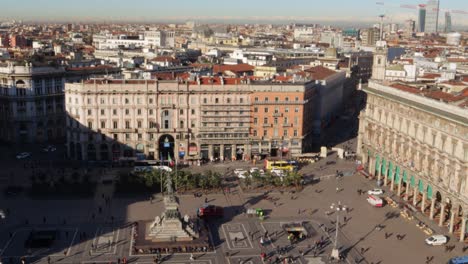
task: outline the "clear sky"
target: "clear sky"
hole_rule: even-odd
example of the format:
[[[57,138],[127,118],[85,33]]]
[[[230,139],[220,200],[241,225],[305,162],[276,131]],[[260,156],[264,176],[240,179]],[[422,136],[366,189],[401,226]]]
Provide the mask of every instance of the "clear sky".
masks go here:
[[[416,5],[427,1],[403,0],[238,0],[234,1],[220,0],[72,0],[0,0],[0,18],[31,20],[55,20],[77,22],[91,20],[153,21],[174,20],[186,20],[223,19],[238,20],[247,19],[251,20],[296,21],[331,21],[335,20],[344,21],[373,21],[378,14],[385,13],[388,21],[401,21],[411,18],[416,19],[416,10],[398,7],[402,5]],[[447,9],[468,11],[468,0],[441,0],[441,9]],[[453,14],[454,24],[468,24],[468,14]],[[384,5],[377,5],[376,2],[384,2]],[[443,20],[443,14],[440,18]]]

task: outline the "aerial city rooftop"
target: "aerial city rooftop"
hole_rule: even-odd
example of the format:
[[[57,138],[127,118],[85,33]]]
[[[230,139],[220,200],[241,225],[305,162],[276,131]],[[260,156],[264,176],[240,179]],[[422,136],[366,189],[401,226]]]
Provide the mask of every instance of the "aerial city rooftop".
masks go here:
[[[152,4],[121,20],[108,17],[109,13],[131,12],[136,5],[118,0],[108,9],[95,2],[95,10],[85,11],[102,16],[100,21],[87,21],[80,5],[93,4],[85,0],[73,8],[59,4],[47,12],[35,3],[30,3],[36,14],[16,13],[21,3],[4,5],[14,19],[0,19],[0,154],[0,263],[64,263],[246,263],[468,263],[468,196],[468,22],[466,8],[437,0],[422,1],[415,5],[378,2],[371,8],[361,1],[343,3],[335,15],[353,13],[353,21],[309,21],[303,12],[312,6],[301,0],[293,7],[286,3],[263,7],[253,2],[245,17],[191,17],[185,12],[203,13],[208,3],[204,0],[198,3],[162,2],[157,10],[166,12],[168,24],[146,18]],[[315,3],[314,11],[328,12],[332,3]],[[272,17],[248,16],[253,11]],[[71,17],[58,18],[60,11]],[[179,11],[182,17],[169,17]]]

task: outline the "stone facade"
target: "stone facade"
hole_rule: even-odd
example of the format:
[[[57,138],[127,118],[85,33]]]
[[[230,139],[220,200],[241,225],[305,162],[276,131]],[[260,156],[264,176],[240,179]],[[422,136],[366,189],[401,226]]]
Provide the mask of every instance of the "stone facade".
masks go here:
[[[268,127],[283,127],[284,119],[275,126],[274,121],[276,105],[285,113],[284,107],[289,104],[291,115],[287,135],[271,133],[261,139],[262,148],[270,154],[280,140],[284,140],[284,147],[301,154],[309,144],[304,136],[311,133],[312,125],[303,118],[312,116],[305,107],[315,100],[313,91],[317,86],[316,82],[282,84],[265,82],[251,83],[240,78],[215,78],[188,82],[178,81],[130,80],[92,80],[77,84],[67,84],[65,90],[67,118],[67,143],[69,156],[74,159],[89,160],[116,160],[125,157],[134,157],[136,153],[144,153],[151,159],[160,159],[197,160],[201,158],[208,159],[251,159],[256,153],[252,153],[252,143],[260,141],[259,134],[253,136],[253,121],[257,114],[252,110],[259,106],[259,102],[252,102],[252,94],[258,92],[267,93],[272,105],[262,105],[262,109],[268,106]],[[291,93],[290,102],[283,98],[275,103],[275,96],[278,92],[284,94]],[[297,116],[298,124],[296,130],[293,116]],[[294,93],[298,93],[298,100],[295,101]]]
[[[50,142],[63,140],[65,136],[64,124],[65,126],[64,104],[63,100],[64,96],[63,92],[65,80],[65,69],[62,67],[35,67],[28,63],[24,66],[16,66],[10,63],[4,65],[0,65],[0,139],[5,142],[18,143]]]
[[[375,176],[382,184],[387,185],[395,192],[439,224],[447,227],[449,232],[458,234],[462,242],[465,238],[468,207],[468,111],[460,107],[441,102],[406,92],[387,86],[372,80],[363,90],[367,93],[367,104],[365,110],[361,111],[357,151],[361,158],[364,166],[370,174]]]

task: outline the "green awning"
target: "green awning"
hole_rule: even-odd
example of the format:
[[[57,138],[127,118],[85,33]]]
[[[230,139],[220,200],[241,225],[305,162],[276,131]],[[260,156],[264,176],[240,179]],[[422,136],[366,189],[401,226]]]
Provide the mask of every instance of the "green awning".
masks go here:
[[[422,193],[424,192],[424,184],[422,180],[419,180],[418,187],[419,192]]]
[[[395,176],[395,180],[396,184],[399,184],[400,180],[400,167],[396,166]]]
[[[387,174],[387,168],[386,161],[383,157],[382,160],[382,170],[381,172],[383,176],[386,176]]]
[[[392,180],[394,178],[393,169],[393,164],[390,160],[389,165],[388,175],[390,180]]]
[[[427,191],[427,197],[428,199],[432,199],[433,191],[432,187],[429,185],[428,184]]]
[[[406,171],[403,171],[403,179],[402,177],[403,181],[403,182],[407,183],[408,182],[408,178],[407,173]]]
[[[380,158],[378,154],[376,157],[375,165],[376,171],[380,172]]]
[[[412,176],[411,177],[410,182],[410,186],[413,187],[415,187],[415,183],[416,184],[414,175]]]

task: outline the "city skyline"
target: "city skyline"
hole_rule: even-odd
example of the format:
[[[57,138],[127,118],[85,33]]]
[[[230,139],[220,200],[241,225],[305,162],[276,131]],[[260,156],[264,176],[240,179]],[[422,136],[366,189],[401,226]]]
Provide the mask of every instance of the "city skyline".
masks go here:
[[[226,6],[217,5],[214,0],[204,0],[196,1],[180,0],[168,2],[155,2],[143,0],[137,3],[119,0],[114,0],[112,7],[106,1],[93,1],[85,0],[77,2],[66,2],[54,0],[37,1],[23,0],[21,6],[18,2],[7,0],[2,7],[7,11],[0,19],[19,19],[29,21],[92,22],[122,21],[149,22],[161,21],[178,22],[190,20],[201,21],[231,22],[235,21],[280,23],[293,22],[328,22],[351,21],[357,23],[376,21],[379,14],[385,14],[387,22],[401,22],[408,19],[417,19],[417,9],[401,8],[402,5],[413,6],[428,2],[411,0],[403,1],[383,1],[379,4],[370,0],[349,1],[333,0],[325,2],[310,2],[303,0],[295,0],[291,2],[269,1],[261,0],[253,2],[244,0],[239,0],[236,5]],[[447,0],[440,3],[441,10],[459,10],[464,11],[468,10],[468,2],[460,0]],[[453,13],[454,26],[468,25],[467,15]],[[25,11],[24,6],[29,7]],[[338,5],[341,9],[335,9]]]

